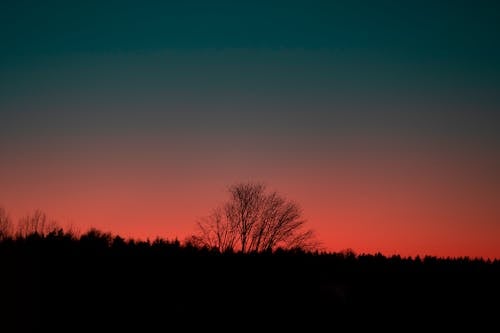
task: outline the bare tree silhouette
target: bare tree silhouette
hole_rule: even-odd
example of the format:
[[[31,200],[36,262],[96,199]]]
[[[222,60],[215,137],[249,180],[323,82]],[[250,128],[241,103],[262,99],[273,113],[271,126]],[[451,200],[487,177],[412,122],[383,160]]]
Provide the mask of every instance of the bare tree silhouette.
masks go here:
[[[7,212],[3,207],[0,207],[0,241],[4,239],[8,238],[12,236],[13,226],[10,217]]]
[[[261,252],[281,248],[286,249],[297,248],[309,250],[319,247],[319,243],[316,239],[312,230],[304,230],[305,221],[302,217],[302,212],[298,204],[285,198],[276,192],[267,193],[265,185],[254,183],[238,183],[229,187],[229,200],[220,207],[215,208],[213,213],[197,222],[197,233],[187,240],[196,246],[215,248],[222,252],[229,250],[237,250],[244,253],[251,252]]]
[[[36,209],[32,214],[21,218],[18,222],[17,231],[17,236],[21,237],[25,237],[36,234],[43,237],[49,233],[58,229],[59,228],[57,222],[48,219],[46,214],[40,209]]]

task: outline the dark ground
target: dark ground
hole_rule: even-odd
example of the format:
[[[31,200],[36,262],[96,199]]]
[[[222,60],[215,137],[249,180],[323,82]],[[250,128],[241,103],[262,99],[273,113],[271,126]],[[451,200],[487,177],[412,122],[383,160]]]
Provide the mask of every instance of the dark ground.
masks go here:
[[[500,322],[500,262],[462,258],[446,259],[427,257],[422,259],[330,253],[278,252],[271,254],[223,254],[181,246],[177,242],[133,243],[107,239],[73,240],[62,237],[36,238],[0,243],[0,265],[2,291],[0,316],[2,332],[56,331],[116,331],[136,328],[142,331],[238,331],[301,330],[323,332],[363,329],[395,329],[399,331],[469,328],[479,331],[498,331]]]

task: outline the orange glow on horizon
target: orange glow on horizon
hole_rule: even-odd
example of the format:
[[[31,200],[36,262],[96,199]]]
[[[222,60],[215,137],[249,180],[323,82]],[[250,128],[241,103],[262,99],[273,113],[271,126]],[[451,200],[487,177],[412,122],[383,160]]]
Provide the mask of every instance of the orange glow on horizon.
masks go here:
[[[35,165],[32,161],[34,154],[6,161],[1,167],[3,195],[0,202],[15,220],[39,207],[63,226],[70,225],[85,232],[91,226],[126,237],[152,239],[158,237],[181,240],[194,231],[196,219],[206,215],[226,198],[225,188],[234,182],[250,180],[263,181],[269,189],[276,190],[300,204],[308,223],[328,251],[339,251],[349,248],[359,253],[399,254],[403,256],[432,255],[443,257],[467,256],[471,257],[500,258],[500,246],[497,239],[500,234],[500,192],[496,175],[496,160],[481,154],[469,154],[467,159],[454,155],[407,152],[402,151],[385,153],[320,156],[312,154],[301,159],[292,154],[274,154],[221,156],[216,155],[200,164],[170,156],[161,160],[146,153],[139,161],[119,152],[111,156],[99,151],[66,159],[57,159]]]

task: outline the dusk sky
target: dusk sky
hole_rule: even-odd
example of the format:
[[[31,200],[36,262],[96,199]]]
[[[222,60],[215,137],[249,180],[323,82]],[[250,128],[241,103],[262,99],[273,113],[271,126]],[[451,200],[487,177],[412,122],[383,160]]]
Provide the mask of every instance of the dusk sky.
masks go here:
[[[91,226],[126,237],[183,239],[195,231],[195,223],[226,199],[228,185],[244,181],[257,181],[299,203],[307,221],[327,250],[338,251],[349,248],[359,253],[483,257],[500,258],[500,2],[490,1],[87,1],[6,1],[0,2],[0,203],[15,220],[39,208],[64,226],[70,224],[84,231]]]

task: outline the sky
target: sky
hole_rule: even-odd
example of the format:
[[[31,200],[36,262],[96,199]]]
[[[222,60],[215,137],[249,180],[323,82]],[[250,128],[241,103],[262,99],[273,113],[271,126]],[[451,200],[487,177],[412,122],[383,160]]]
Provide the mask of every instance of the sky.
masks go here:
[[[327,251],[351,249],[359,253],[500,258],[500,14],[500,4],[493,1],[77,1],[6,1],[0,4],[0,203],[15,220],[40,208],[55,220],[83,231],[91,227],[133,238],[184,238],[195,231],[195,223],[227,198],[227,187],[238,182],[259,182],[301,205],[304,217]]]

